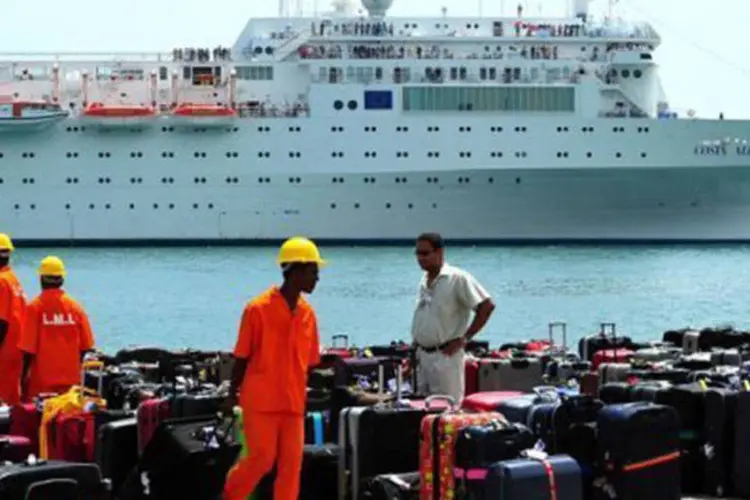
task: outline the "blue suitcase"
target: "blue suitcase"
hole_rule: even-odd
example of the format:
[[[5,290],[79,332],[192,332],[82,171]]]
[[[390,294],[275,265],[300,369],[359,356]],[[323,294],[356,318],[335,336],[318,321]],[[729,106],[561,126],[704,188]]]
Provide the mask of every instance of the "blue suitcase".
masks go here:
[[[680,450],[680,424],[678,415],[674,408],[649,402],[634,402],[607,406],[601,410],[597,419],[600,463],[606,473],[607,486],[619,500],[679,500],[681,495]]]
[[[524,458],[498,462],[489,469],[485,483],[484,500],[583,500],[583,487],[580,468],[577,462],[568,455],[554,455],[542,460]]]

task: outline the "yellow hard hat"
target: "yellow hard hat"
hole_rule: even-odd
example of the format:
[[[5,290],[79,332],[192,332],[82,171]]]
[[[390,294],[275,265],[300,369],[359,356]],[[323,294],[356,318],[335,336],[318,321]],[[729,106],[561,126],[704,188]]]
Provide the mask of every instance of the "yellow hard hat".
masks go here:
[[[0,233],[0,251],[7,251],[11,252],[14,251],[14,246],[11,239],[8,235],[4,233]]]
[[[285,241],[280,248],[277,261],[280,265],[292,263],[315,263],[321,266],[327,264],[321,257],[317,246],[309,239],[302,237],[294,237]]]
[[[67,274],[65,268],[63,261],[59,258],[54,256],[48,256],[42,260],[39,268],[38,272],[40,276],[63,277]]]

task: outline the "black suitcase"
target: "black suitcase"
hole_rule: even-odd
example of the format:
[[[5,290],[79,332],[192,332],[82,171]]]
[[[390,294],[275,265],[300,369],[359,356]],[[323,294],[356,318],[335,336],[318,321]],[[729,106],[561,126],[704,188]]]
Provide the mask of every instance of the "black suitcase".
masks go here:
[[[417,471],[412,473],[392,474],[386,474],[377,476],[369,482],[365,489],[364,498],[368,500],[419,500],[420,496],[420,475]]]
[[[0,499],[21,500],[25,499],[33,485],[39,485],[33,490],[34,500],[58,500],[57,491],[50,483],[39,484],[47,481],[58,480],[67,480],[68,486],[64,487],[59,490],[62,495],[72,487],[71,480],[75,485],[75,490],[80,498],[84,498],[88,500],[105,500],[109,498],[109,482],[103,479],[97,464],[56,461],[41,461],[34,464],[21,463],[0,465]]]
[[[673,408],[648,402],[633,402],[607,406],[600,412],[597,420],[600,464],[605,472],[607,481],[613,490],[614,498],[621,500],[681,500],[679,422],[677,413]]]
[[[197,417],[193,418],[167,420],[161,423],[151,440],[143,451],[137,470],[139,477],[147,476],[148,492],[151,498],[158,500],[214,500],[222,491],[226,475],[238,458],[241,446],[234,440],[231,428],[232,422],[229,426],[213,417]]]
[[[746,391],[741,391],[737,393],[735,410],[734,461],[732,471],[732,477],[734,485],[734,494],[739,497],[746,498],[750,497],[750,475],[748,472],[750,469],[750,392]]]
[[[696,383],[678,385],[659,391],[655,402],[673,407],[677,412],[680,425],[681,454],[680,458],[682,473],[682,492],[686,495],[692,495],[701,494],[703,490],[703,481],[705,466],[705,456],[704,452],[705,438],[705,388]]]
[[[112,482],[112,492],[116,495],[130,472],[138,462],[138,450],[137,445],[138,433],[136,417],[107,423],[98,429],[95,451],[95,460],[100,469],[103,476]]]
[[[217,414],[224,402],[225,397],[214,392],[194,393],[180,394],[175,397],[171,404],[171,418],[180,418],[206,416],[213,416]]]
[[[732,472],[734,467],[735,439],[735,410],[737,398],[737,391],[713,388],[706,391],[705,398],[705,429],[706,443],[705,448],[706,460],[704,472],[703,489],[705,494],[718,497],[733,496],[733,489]]]
[[[338,496],[338,472],[340,447],[331,443],[322,445],[305,445],[300,480],[300,487],[299,500],[335,500]],[[253,500],[273,500],[274,483],[276,478],[276,466],[261,479],[253,494]]]

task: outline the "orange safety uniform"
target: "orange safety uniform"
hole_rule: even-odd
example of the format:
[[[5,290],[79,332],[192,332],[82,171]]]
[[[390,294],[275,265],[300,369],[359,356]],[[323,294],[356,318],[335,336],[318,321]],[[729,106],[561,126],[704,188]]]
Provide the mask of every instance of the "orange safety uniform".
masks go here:
[[[240,389],[239,401],[243,411],[244,433],[249,453],[230,470],[225,486],[224,500],[245,500],[255,489],[261,478],[277,464],[277,476],[274,486],[274,500],[298,500],[304,444],[304,419],[308,368],[320,363],[320,350],[316,316],[311,306],[301,296],[293,312],[277,286],[273,287],[248,303],[244,311],[234,354],[236,358],[249,360]]]
[[[8,265],[0,268],[0,319],[9,325],[3,342],[0,346],[0,400],[10,405],[14,405],[20,403],[20,381],[23,363],[23,356],[17,345],[23,325],[26,301],[21,284],[12,269]]]
[[[31,398],[41,393],[59,393],[67,391],[72,385],[81,383],[81,364],[82,352],[93,348],[94,341],[88,316],[81,306],[61,289],[46,289],[27,306],[24,326],[18,346],[24,352],[35,356],[30,368],[27,397]]]

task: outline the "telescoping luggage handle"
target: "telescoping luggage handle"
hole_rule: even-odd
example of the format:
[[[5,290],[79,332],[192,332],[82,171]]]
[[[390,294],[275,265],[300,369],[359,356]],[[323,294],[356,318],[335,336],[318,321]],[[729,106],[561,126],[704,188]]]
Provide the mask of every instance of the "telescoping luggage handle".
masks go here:
[[[561,352],[567,352],[567,323],[560,321],[553,321],[548,324],[549,336],[549,341],[551,347],[555,345],[554,336],[555,331],[559,329],[561,332],[562,341]]]
[[[332,343],[331,347],[333,348],[342,347],[338,345],[337,346],[339,340],[342,341],[344,349],[348,349],[349,345],[349,340],[348,335],[344,334],[338,334],[332,336]]]
[[[84,388],[86,387],[86,371],[103,371],[105,366],[103,362],[98,360],[84,360],[81,365],[81,387]],[[103,393],[103,389],[104,377],[98,377],[97,394],[101,396]]]
[[[613,362],[616,363],[618,362],[618,352],[616,340],[616,324],[613,322],[601,322],[600,325],[600,337],[605,338],[610,337],[612,342],[613,356],[614,354]]]
[[[449,409],[453,411],[459,410],[454,398],[448,395],[433,395],[429,396],[425,399],[425,410],[430,410],[432,402],[441,401],[446,401],[449,405]]]

